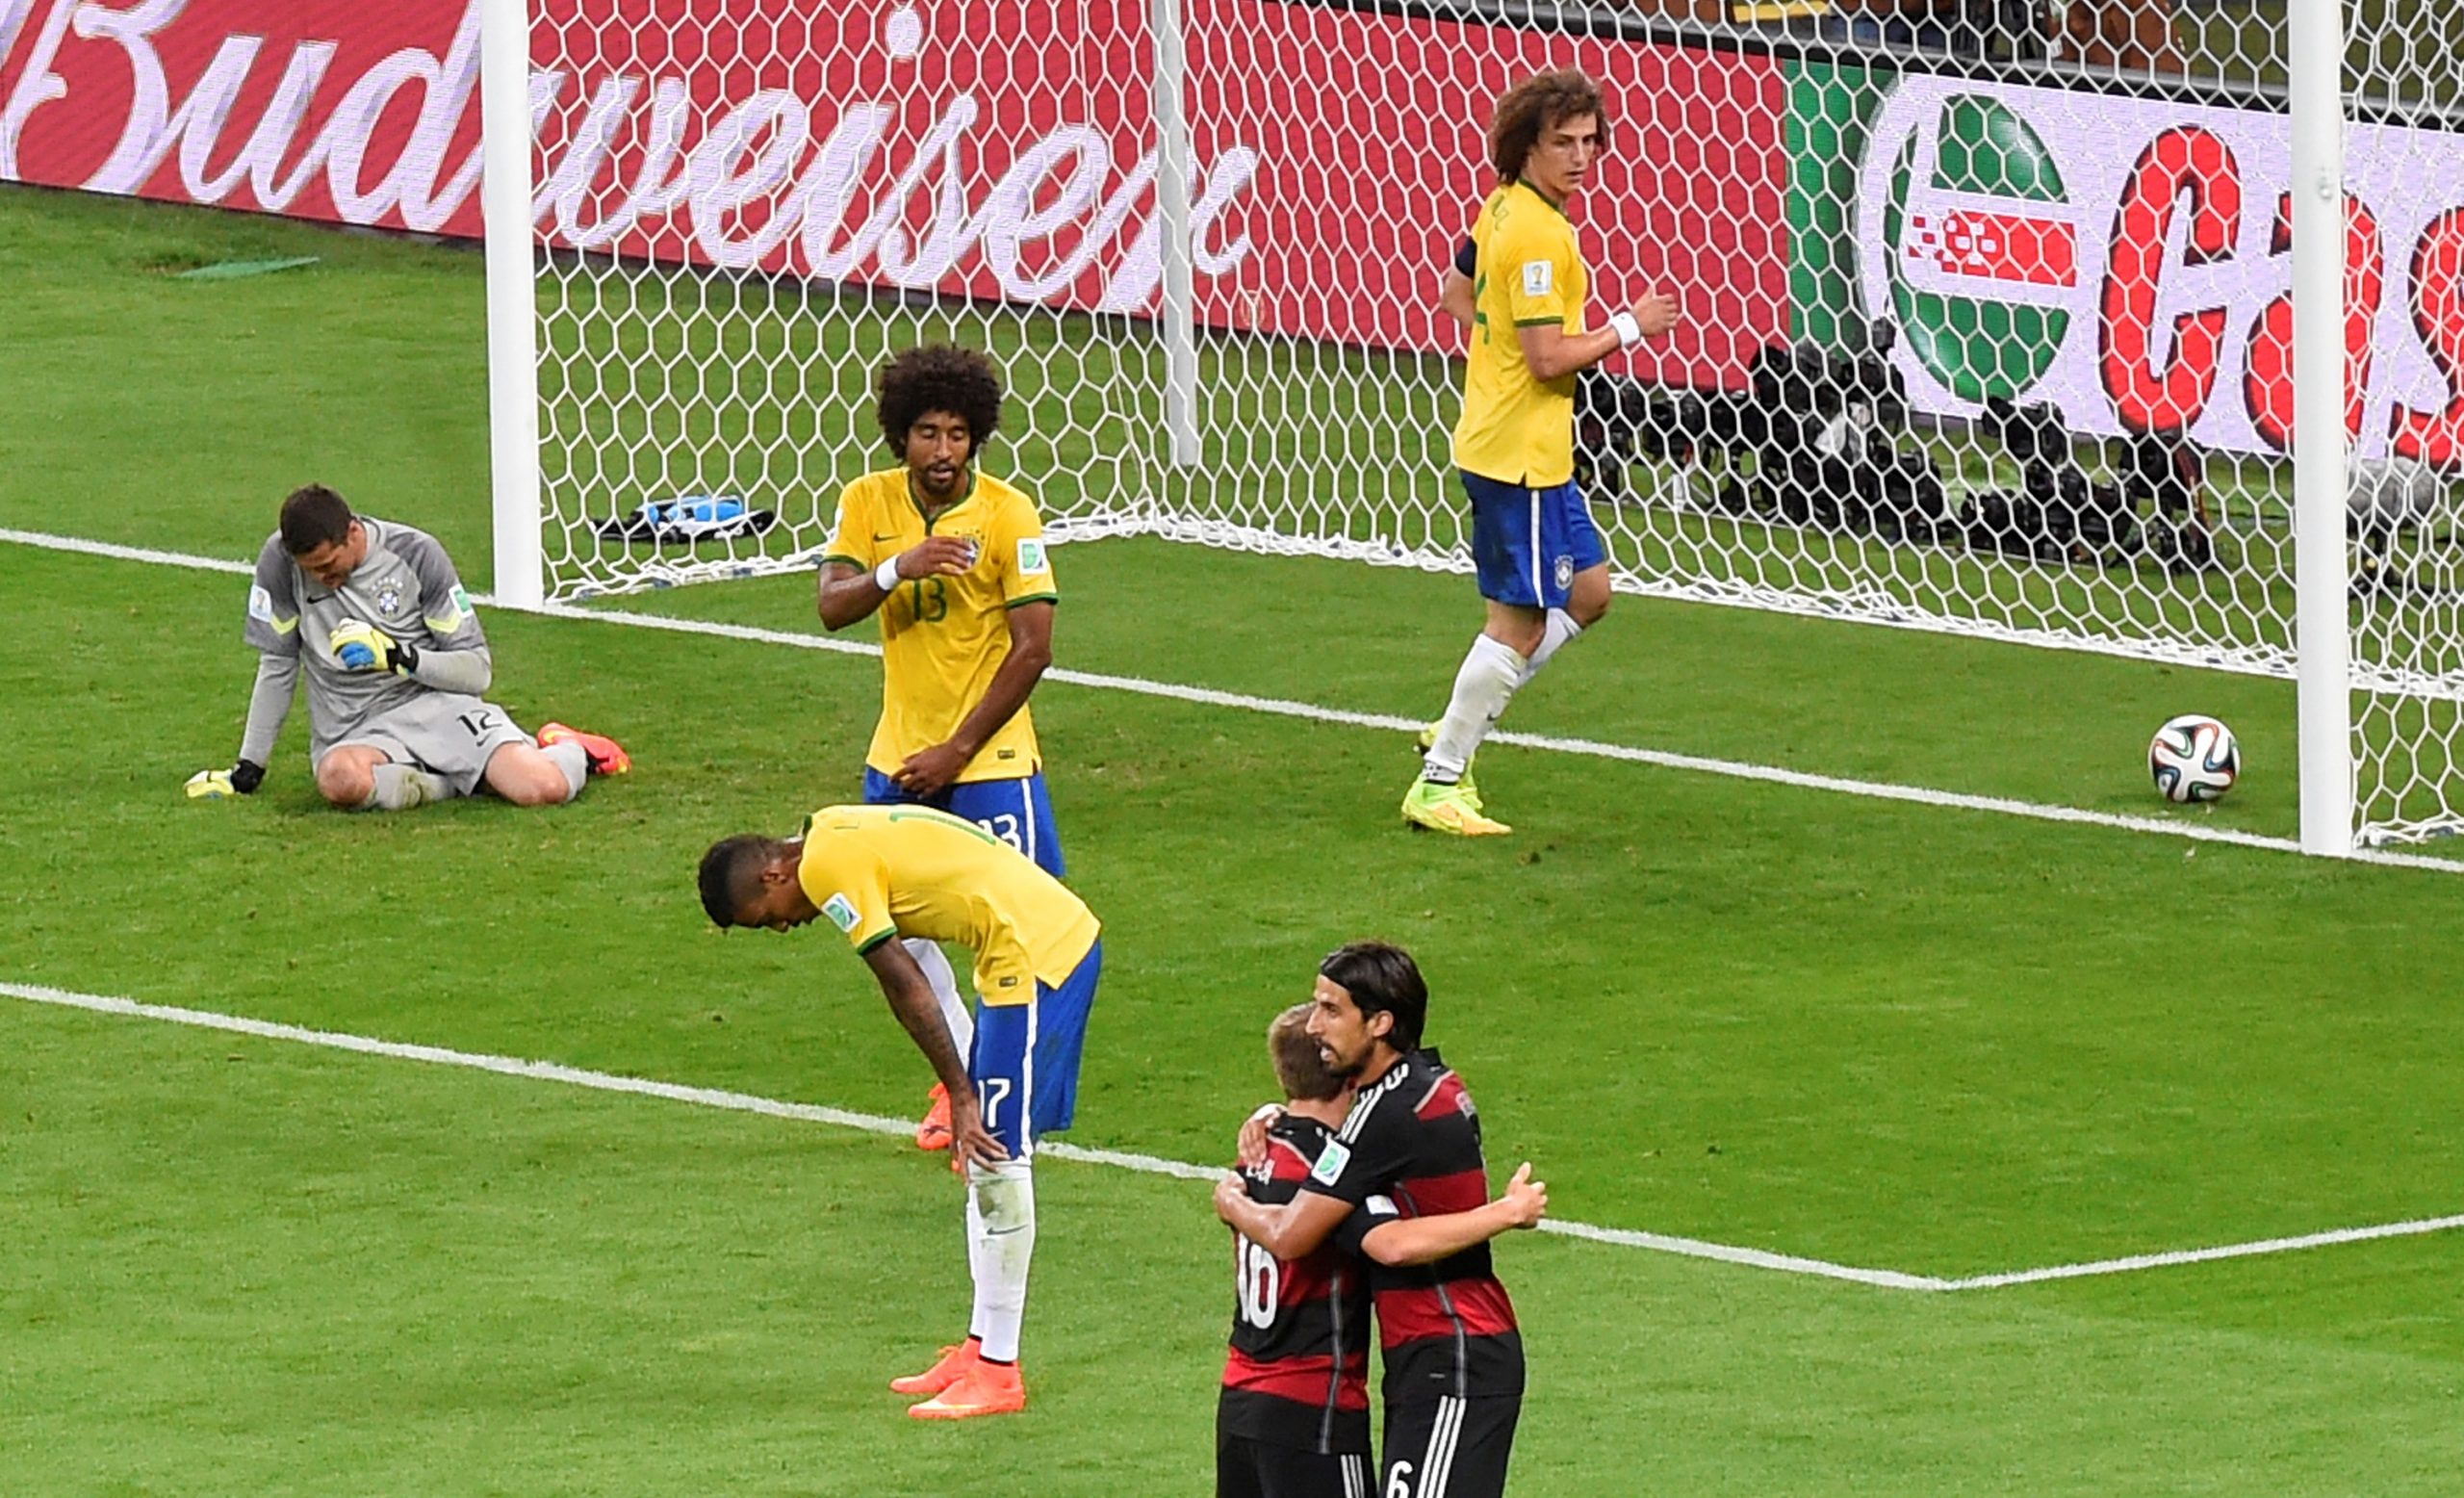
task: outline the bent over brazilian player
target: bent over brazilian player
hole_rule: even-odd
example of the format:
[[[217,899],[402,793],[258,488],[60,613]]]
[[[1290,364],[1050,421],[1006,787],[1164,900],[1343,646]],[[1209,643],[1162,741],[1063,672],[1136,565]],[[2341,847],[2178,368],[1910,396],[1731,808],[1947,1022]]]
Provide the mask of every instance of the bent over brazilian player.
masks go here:
[[[1031,1158],[1036,1138],[1070,1126],[1084,1036],[1101,968],[1100,923],[1077,896],[1001,839],[954,814],[913,806],[834,806],[813,814],[799,839],[737,836],[712,845],[699,867],[700,898],[714,923],[788,930],[824,917],[867,963],[895,1015],[949,1094],[952,1148],[967,1177],[966,1233],[974,1300],[969,1334],[922,1374],[891,1381],[896,1391],[928,1395],[910,1414],[945,1420],[1022,1410],[1026,1394],[1016,1359],[1037,1223]],[[977,1007],[971,1051],[961,1055],[924,973],[901,938],[954,943],[972,952]]]

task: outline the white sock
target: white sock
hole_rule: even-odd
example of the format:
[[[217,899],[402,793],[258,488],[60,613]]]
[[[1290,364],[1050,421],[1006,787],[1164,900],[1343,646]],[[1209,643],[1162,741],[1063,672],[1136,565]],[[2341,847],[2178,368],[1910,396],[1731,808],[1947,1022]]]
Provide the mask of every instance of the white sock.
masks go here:
[[[568,802],[581,793],[589,773],[589,762],[587,752],[579,742],[570,739],[563,739],[554,744],[542,746],[542,752],[564,775],[569,787]]]
[[[981,1356],[993,1361],[1017,1361],[1030,1266],[1036,1234],[1035,1198],[1030,1161],[1013,1158],[991,1167],[969,1163],[967,1226],[975,1302],[969,1333],[981,1340]]]
[[[903,938],[903,944],[924,973],[940,1006],[943,1019],[960,1060],[964,1063],[970,1059],[974,1026],[971,1012],[960,994],[951,964],[938,943],[928,939]]]
[[[968,1183],[964,1195],[964,1216],[968,1269],[972,1297],[967,1336],[980,1344],[984,1336],[987,1318],[984,1288],[991,1279],[991,1239],[986,1228],[973,1180],[977,1167],[970,1161],[967,1166]]]
[[[1433,746],[1424,760],[1424,778],[1438,784],[1454,784],[1495,721],[1503,711],[1526,675],[1527,663],[1523,655],[1483,633],[1476,637],[1461,665],[1446,713],[1438,726]]]
[[[1582,633],[1583,627],[1564,608],[1551,608],[1548,613],[1542,640],[1529,657],[1518,684],[1518,690],[1528,684],[1556,652]]]
[[[432,801],[447,799],[449,793],[448,784],[438,777],[410,765],[387,762],[373,766],[372,793],[353,810],[405,811]]]

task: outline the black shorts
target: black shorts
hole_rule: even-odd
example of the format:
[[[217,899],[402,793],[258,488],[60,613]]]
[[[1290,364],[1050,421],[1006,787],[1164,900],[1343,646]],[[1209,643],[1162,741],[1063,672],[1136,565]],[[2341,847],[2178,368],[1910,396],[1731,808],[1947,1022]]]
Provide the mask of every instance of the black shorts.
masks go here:
[[[1509,1455],[1521,1406],[1520,1396],[1428,1399],[1386,1407],[1379,1498],[1492,1498],[1504,1492]]]
[[[1367,1453],[1330,1455],[1269,1444],[1245,1436],[1219,1432],[1216,1490],[1218,1498],[1377,1498],[1371,1486],[1371,1459]]]

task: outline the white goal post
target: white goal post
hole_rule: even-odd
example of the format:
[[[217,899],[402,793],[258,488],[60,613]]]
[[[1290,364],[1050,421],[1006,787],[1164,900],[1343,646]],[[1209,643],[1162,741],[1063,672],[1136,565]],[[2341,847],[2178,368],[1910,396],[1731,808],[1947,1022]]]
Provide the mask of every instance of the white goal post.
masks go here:
[[[1497,92],[1542,67],[1578,65],[1604,82],[1617,134],[1575,214],[1594,274],[1593,317],[1653,286],[1677,292],[1686,323],[1585,389],[1584,477],[1622,590],[2272,676],[2298,684],[2301,844],[2317,854],[2464,831],[2464,575],[2455,562],[2464,476],[2464,103],[2443,95],[2428,0],[2392,0],[2348,39],[2344,0],[2255,0],[2233,11],[2179,0],[2162,38],[2099,31],[2099,5],[1978,4],[1974,30],[1889,26],[1822,5],[1530,6],[1522,0],[481,0],[497,594],[519,606],[812,566],[845,479],[889,461],[871,422],[871,374],[889,350],[927,338],[986,348],[1012,387],[994,464],[1028,478],[1062,538],[1127,534],[1464,572],[1470,550],[1447,457],[1463,334],[1432,310],[1435,281],[1489,185],[1480,130]]]

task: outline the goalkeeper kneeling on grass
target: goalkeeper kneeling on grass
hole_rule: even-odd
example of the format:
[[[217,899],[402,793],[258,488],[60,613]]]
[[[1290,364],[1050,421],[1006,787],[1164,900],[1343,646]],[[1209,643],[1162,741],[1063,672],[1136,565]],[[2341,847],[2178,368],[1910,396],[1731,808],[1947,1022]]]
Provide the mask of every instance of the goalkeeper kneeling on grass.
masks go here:
[[[318,791],[329,804],[348,810],[402,810],[484,788],[518,806],[557,805],[575,798],[590,774],[624,773],[630,760],[614,740],[550,722],[533,739],[503,709],[481,698],[493,679],[491,651],[450,559],[436,539],[414,528],[358,515],[332,489],[311,484],[289,495],[257,562],[248,598],[245,638],[261,655],[241,752],[232,768],[201,771],[187,783],[192,798],[252,793],[259,787],[304,666],[311,728],[311,759]]]

